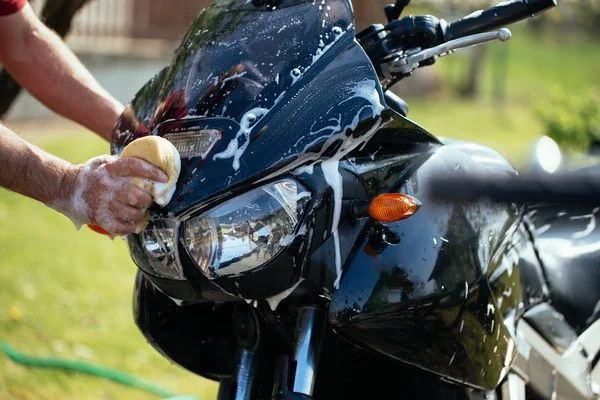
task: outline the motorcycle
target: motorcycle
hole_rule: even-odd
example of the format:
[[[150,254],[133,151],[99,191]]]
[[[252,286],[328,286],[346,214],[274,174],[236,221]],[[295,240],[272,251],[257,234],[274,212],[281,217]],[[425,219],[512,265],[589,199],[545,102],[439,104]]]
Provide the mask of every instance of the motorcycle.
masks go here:
[[[356,33],[350,0],[218,0],[204,9],[190,26],[171,63],[140,90],[115,127],[110,152],[118,155],[128,143],[145,135],[158,135],[170,140],[180,152],[183,166],[173,199],[165,208],[151,207],[151,222],[141,234],[127,237],[130,254],[138,269],[133,302],[135,321],[151,345],[169,360],[195,373],[220,382],[219,399],[408,398],[476,399],[481,398],[524,399],[525,393],[549,398],[590,399],[598,395],[598,322],[572,329],[586,329],[579,337],[565,336],[552,305],[536,299],[550,291],[530,227],[520,205],[494,202],[439,202],[428,195],[433,178],[457,170],[475,170],[488,176],[517,175],[512,165],[494,151],[479,145],[438,139],[407,118],[407,104],[387,90],[394,84],[456,49],[495,40],[509,40],[510,31],[498,27],[532,16],[556,5],[554,0],[508,1],[450,23],[432,16],[401,16],[408,0],[386,7],[388,25],[374,25]]]

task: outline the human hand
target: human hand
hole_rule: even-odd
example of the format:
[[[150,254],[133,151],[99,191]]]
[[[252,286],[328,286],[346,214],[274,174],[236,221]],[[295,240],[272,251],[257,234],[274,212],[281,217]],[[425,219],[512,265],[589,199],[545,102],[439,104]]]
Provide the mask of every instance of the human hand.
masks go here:
[[[100,226],[112,234],[121,235],[137,232],[136,223],[141,220],[147,208],[151,206],[153,200],[152,196],[132,183],[132,178],[136,177],[163,183],[167,182],[167,176],[162,170],[140,159],[129,157],[121,159],[113,156],[102,156],[90,160],[82,165],[73,166],[73,170],[64,178],[60,201],[51,206],[69,217],[78,227],[84,224],[92,224]]]

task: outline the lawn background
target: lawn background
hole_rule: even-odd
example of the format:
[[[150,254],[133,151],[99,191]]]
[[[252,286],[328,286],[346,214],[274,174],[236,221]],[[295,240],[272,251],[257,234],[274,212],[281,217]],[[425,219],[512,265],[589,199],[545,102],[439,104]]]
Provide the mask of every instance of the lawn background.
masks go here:
[[[25,352],[36,355],[49,355],[88,360],[135,374],[182,393],[193,394],[205,399],[215,398],[216,385],[170,364],[147,344],[132,322],[131,301],[135,268],[121,239],[110,241],[86,229],[77,232],[69,220],[38,203],[0,188],[0,339]],[[584,35],[568,36],[547,35],[535,36],[525,29],[517,28],[513,39],[507,44],[492,43],[487,58],[483,94],[476,100],[460,100],[447,88],[433,97],[408,98],[411,108],[410,117],[435,134],[470,140],[490,145],[505,154],[517,165],[525,165],[533,142],[544,132],[534,110],[551,91],[558,89],[573,93],[600,89],[600,42]],[[0,399],[146,399],[154,396],[99,379],[62,371],[25,368],[12,362],[0,353]],[[108,151],[107,144],[92,134],[61,124],[53,127],[34,125],[21,131],[25,137],[52,153],[74,162],[81,162]],[[498,55],[508,54],[508,78],[505,103],[499,103],[492,99],[493,65]],[[434,67],[446,82],[451,82],[466,64],[466,56],[458,55],[442,60]],[[11,318],[11,310],[21,312],[21,318]],[[508,53],[504,53],[498,46],[508,46]]]

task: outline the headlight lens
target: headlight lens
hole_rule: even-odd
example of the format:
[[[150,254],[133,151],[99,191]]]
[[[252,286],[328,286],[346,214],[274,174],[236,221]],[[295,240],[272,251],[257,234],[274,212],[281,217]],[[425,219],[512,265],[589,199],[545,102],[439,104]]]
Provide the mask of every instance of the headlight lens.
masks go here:
[[[176,255],[177,250],[176,248],[177,244],[176,237],[178,228],[178,224],[172,220],[151,220],[147,228],[141,233],[140,238],[142,246],[147,256],[148,265],[157,276],[170,279],[181,280],[185,279],[182,269]]]
[[[187,250],[200,270],[210,279],[228,276],[237,276],[261,266],[274,257],[292,241],[304,207],[310,195],[300,184],[290,179],[286,179],[253,190],[221,205],[199,216],[186,221],[184,227],[184,239]]]

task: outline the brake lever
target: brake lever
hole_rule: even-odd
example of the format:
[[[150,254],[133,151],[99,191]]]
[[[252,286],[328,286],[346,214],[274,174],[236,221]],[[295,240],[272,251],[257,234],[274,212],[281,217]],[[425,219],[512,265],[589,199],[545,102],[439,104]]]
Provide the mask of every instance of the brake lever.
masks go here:
[[[420,63],[431,58],[444,55],[452,52],[458,49],[481,44],[495,40],[506,41],[512,37],[511,31],[505,27],[497,31],[482,33],[468,36],[446,42],[434,47],[428,48],[423,50],[419,48],[412,49],[396,54],[395,58],[388,62],[380,64],[384,76],[388,79],[394,79],[394,75],[400,74],[403,75],[408,75],[420,66]]]

